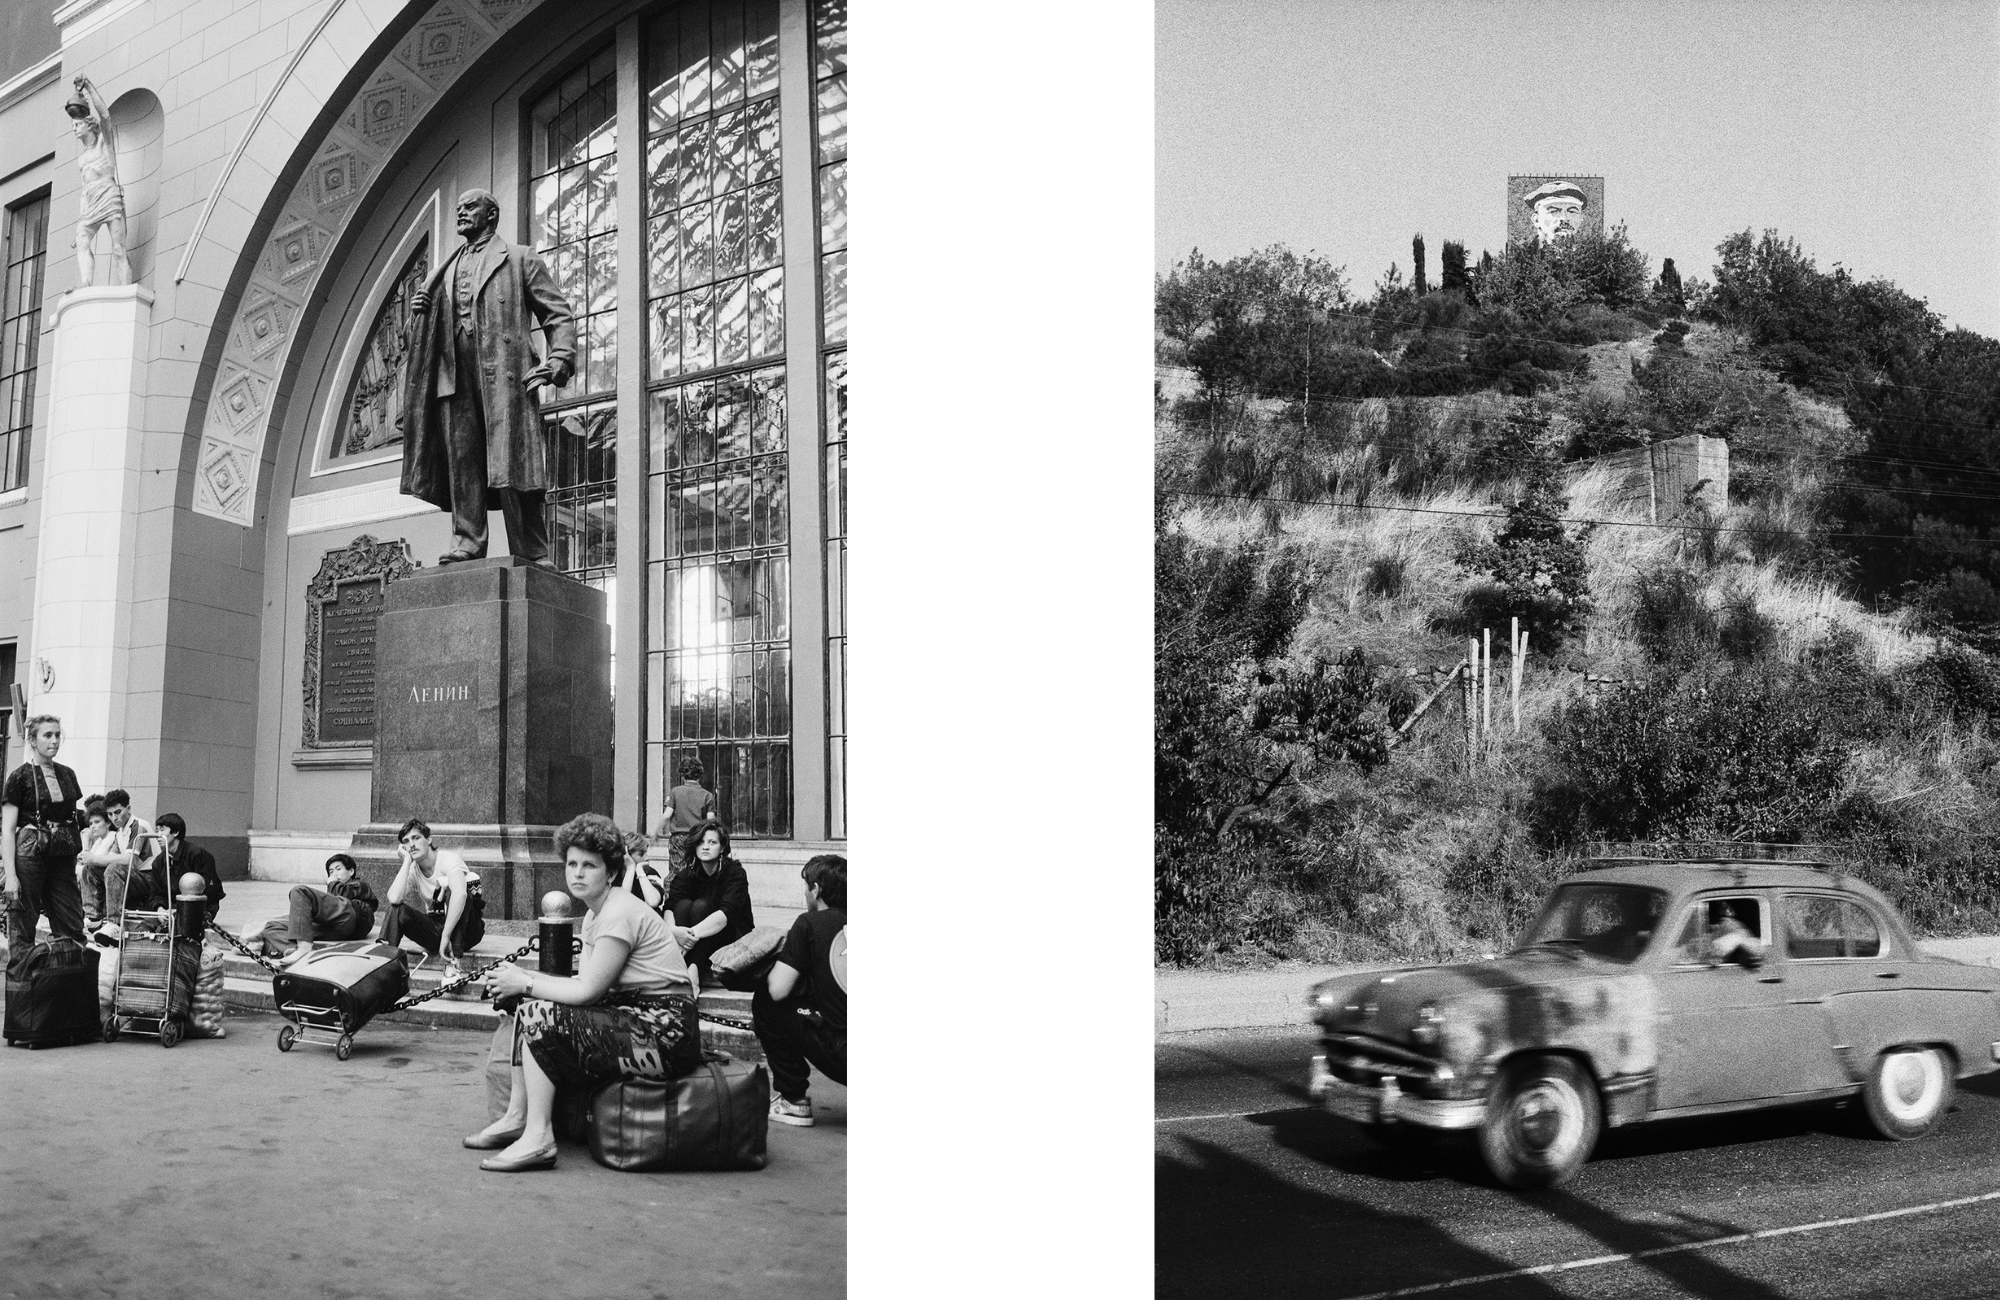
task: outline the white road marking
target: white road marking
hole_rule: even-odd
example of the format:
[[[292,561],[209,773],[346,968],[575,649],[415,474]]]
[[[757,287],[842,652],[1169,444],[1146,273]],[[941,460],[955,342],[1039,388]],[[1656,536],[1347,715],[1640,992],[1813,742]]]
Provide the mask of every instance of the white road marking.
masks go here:
[[[1756,1231],[1628,1253],[1586,1258],[1349,1297],[1348,1300],[1385,1300],[1528,1276],[1541,1276],[1640,1260],[1676,1253],[1744,1243],[1882,1221],[1917,1214],[1954,1209],[2000,1200],[2000,1190],[1988,1193],[1873,1213],[1786,1227]]]
[[[1168,1123],[1220,1119],[1244,1118],[1253,1115],[1287,1113],[1295,1111],[1315,1109],[1309,1107],[1269,1108],[1244,1112],[1220,1113],[1156,1118],[1156,1125]]]

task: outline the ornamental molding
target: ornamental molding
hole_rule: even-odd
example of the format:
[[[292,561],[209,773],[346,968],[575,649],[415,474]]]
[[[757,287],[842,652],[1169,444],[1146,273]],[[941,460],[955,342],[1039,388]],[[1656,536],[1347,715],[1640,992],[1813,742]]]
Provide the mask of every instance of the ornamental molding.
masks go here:
[[[279,381],[316,291],[330,250],[347,228],[370,184],[468,68],[541,0],[436,0],[368,78],[320,139],[299,142],[312,160],[284,200],[263,247],[244,251],[254,266],[225,331],[225,348],[208,392],[192,507],[196,513],[248,527],[253,525],[263,445],[282,397]],[[343,6],[336,0],[278,82],[210,196],[175,279],[186,276],[209,215],[273,102],[291,83],[304,57],[321,44],[327,20]]]
[[[345,547],[326,552],[321,566],[306,591],[307,614],[303,692],[304,709],[301,744],[306,749],[353,749],[354,741],[321,742],[318,736],[319,691],[325,605],[335,598],[340,583],[359,578],[380,577],[384,585],[412,574],[423,566],[412,557],[406,539],[382,542],[365,533],[352,539]]]

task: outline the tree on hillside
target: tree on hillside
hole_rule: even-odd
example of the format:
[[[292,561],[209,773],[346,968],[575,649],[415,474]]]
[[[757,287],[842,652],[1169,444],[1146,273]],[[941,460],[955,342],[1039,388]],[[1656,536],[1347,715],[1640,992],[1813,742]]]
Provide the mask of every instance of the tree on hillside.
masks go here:
[[[1525,405],[1514,412],[1487,455],[1512,466],[1524,480],[1524,492],[1507,507],[1507,522],[1492,541],[1465,545],[1456,559],[1462,568],[1487,574],[1495,586],[1475,595],[1476,615],[1503,619],[1517,615],[1540,649],[1554,649],[1582,630],[1593,607],[1588,580],[1588,524],[1573,529],[1563,521],[1570,504],[1562,486],[1562,472],[1547,434],[1548,416]]]
[[[1583,230],[1554,249],[1553,261],[1558,273],[1574,285],[1580,297],[1617,309],[1643,302],[1649,290],[1646,255],[1632,246],[1623,222],[1606,231]]]
[[[1443,245],[1441,255],[1440,289],[1447,293],[1456,291],[1471,299],[1471,287],[1467,269],[1465,246],[1461,243],[1447,240]]]
[[[1413,288],[1416,296],[1421,297],[1429,292],[1426,269],[1425,246],[1422,235],[1418,233],[1413,238]]]
[[[1659,306],[1677,313],[1685,310],[1685,300],[1681,280],[1672,258],[1667,258],[1663,261],[1658,281],[1654,284],[1653,295]]]
[[[1156,281],[1156,323],[1163,336],[1179,344],[1208,397],[1218,400],[1247,391],[1296,391],[1313,360],[1315,346],[1324,351],[1330,341],[1329,317],[1352,304],[1345,268],[1313,253],[1297,254],[1282,244],[1222,262],[1206,259],[1198,249]]]

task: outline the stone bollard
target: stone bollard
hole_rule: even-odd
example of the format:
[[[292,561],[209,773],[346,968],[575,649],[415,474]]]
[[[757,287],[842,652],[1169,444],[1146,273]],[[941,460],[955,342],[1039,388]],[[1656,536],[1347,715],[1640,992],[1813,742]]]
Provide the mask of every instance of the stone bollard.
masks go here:
[[[206,880],[199,872],[188,872],[179,877],[177,883],[178,891],[174,900],[174,927],[177,937],[199,940],[206,928]]]
[[[551,891],[541,899],[541,914],[539,918],[539,972],[553,976],[568,977],[574,975],[574,928],[570,905],[570,895],[562,891]]]

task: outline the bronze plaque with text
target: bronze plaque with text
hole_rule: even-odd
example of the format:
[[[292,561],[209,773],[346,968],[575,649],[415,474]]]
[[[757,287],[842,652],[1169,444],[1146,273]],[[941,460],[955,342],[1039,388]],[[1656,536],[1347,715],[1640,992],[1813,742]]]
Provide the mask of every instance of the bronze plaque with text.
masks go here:
[[[365,744],[373,741],[376,729],[376,627],[383,601],[384,580],[380,574],[339,582],[331,598],[323,603],[318,705],[318,738],[321,744]]]

